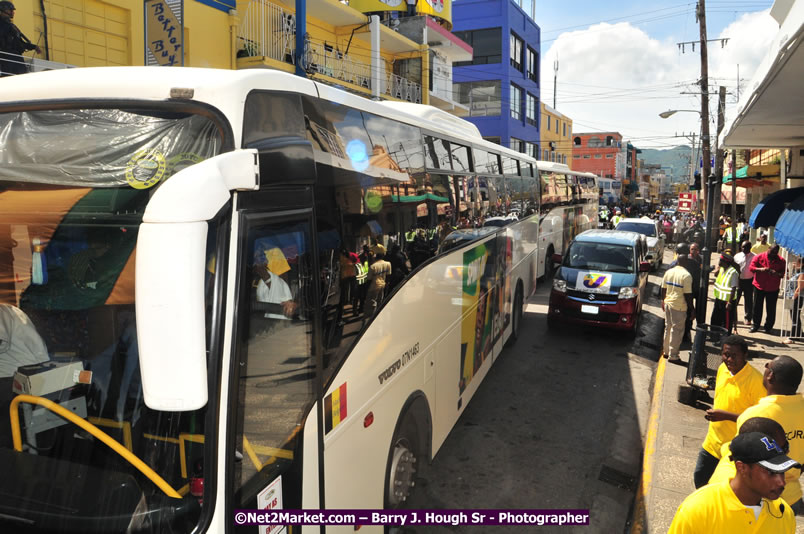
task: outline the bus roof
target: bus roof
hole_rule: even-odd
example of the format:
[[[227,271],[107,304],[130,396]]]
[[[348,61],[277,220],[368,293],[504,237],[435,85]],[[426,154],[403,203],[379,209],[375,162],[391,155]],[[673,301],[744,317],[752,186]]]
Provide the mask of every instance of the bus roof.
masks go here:
[[[643,237],[639,233],[627,231],[592,229],[593,230],[587,230],[576,236],[575,240],[582,242],[591,242],[606,243],[628,245],[632,245],[639,241]]]
[[[95,67],[62,69],[3,78],[0,103],[44,101],[83,100],[142,100],[163,101],[171,99],[171,90],[178,88],[193,90],[191,100],[207,103],[221,110],[233,124],[242,124],[245,99],[252,90],[267,90],[293,92],[336,102],[357,109],[421,127],[434,133],[462,139],[482,148],[527,161],[536,162],[532,157],[483,139],[476,126],[458,117],[427,105],[389,101],[378,102],[340,89],[281,71],[269,69],[253,69],[231,70],[184,67],[158,67],[129,66],[125,67]],[[235,126],[236,143],[240,144],[241,130]]]

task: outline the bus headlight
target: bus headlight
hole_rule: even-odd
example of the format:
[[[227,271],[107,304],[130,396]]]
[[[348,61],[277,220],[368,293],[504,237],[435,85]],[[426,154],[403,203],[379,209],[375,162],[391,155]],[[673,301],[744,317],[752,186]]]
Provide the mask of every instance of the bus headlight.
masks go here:
[[[559,292],[565,293],[567,284],[565,280],[557,279],[553,279],[553,289]]]
[[[629,299],[637,297],[639,292],[639,287],[622,287],[619,292],[618,299]]]

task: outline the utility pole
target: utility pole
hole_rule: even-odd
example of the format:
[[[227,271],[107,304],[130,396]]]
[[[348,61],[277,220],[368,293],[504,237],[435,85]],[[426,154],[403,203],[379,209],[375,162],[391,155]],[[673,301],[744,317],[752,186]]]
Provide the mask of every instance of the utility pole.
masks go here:
[[[556,59],[553,66],[554,68],[554,83],[553,106],[553,110],[557,110],[556,104],[557,88],[557,74],[559,67],[559,63],[557,59]]]
[[[696,14],[700,28],[701,81],[700,82],[702,92],[701,109],[702,133],[701,137],[702,145],[702,195],[707,207],[709,205],[707,193],[709,177],[711,173],[711,162],[709,120],[709,93],[708,70],[707,36],[705,12],[705,0],[698,0]],[[707,217],[711,214],[707,213]]]

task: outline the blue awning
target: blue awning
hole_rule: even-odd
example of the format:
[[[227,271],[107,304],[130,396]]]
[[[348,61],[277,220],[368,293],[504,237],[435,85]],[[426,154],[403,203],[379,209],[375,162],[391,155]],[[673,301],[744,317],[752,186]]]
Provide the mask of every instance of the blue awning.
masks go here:
[[[777,221],[789,203],[791,203],[804,193],[804,187],[796,187],[798,188],[783,189],[770,194],[759,203],[754,209],[749,220],[750,226],[754,228],[776,226]]]
[[[776,223],[774,236],[777,243],[788,250],[799,256],[804,256],[804,193],[798,196],[783,212]]]

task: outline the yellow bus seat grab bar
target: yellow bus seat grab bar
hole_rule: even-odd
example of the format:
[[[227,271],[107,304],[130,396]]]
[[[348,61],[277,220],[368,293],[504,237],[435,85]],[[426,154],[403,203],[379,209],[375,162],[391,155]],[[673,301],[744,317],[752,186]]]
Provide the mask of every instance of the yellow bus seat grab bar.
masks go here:
[[[127,461],[149,479],[169,497],[181,499],[181,495],[174,489],[155,471],[117,441],[94,425],[56,403],[45,398],[29,395],[17,395],[12,401],[10,407],[10,415],[13,445],[16,452],[22,452],[22,443],[19,419],[18,405],[23,402],[41,406],[51,411],[70,422],[78,426],[108,446]]]

